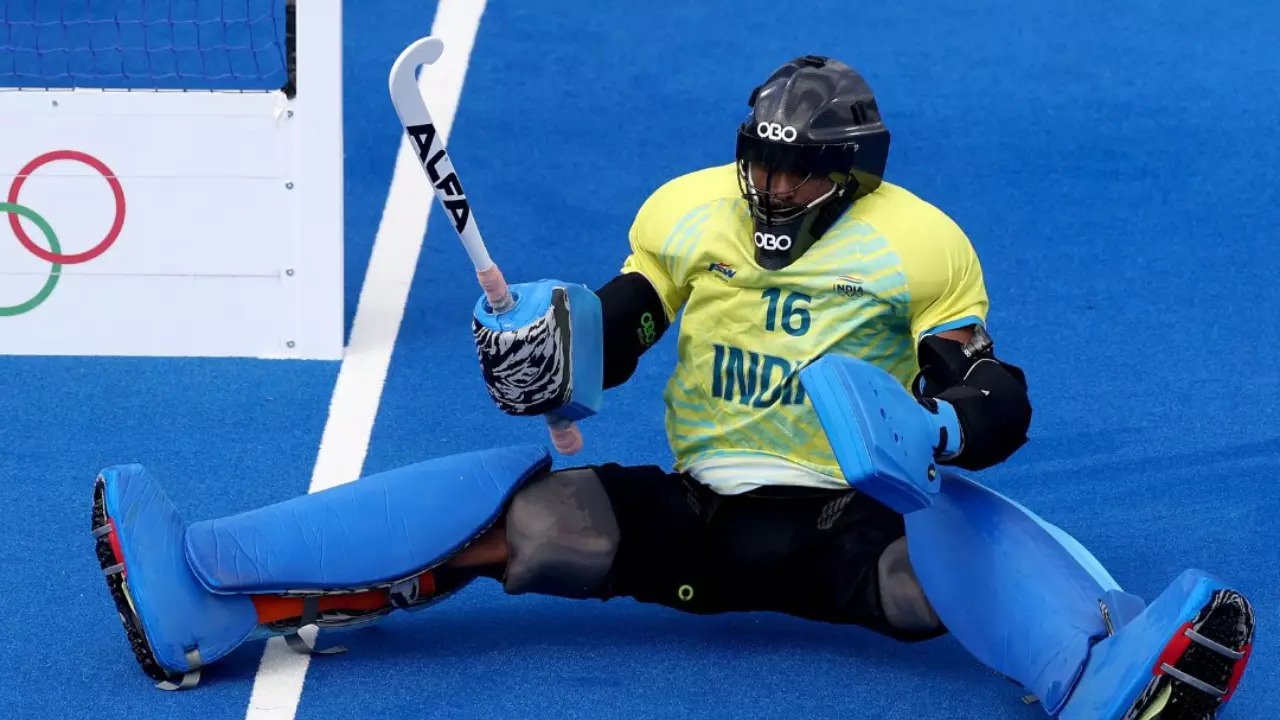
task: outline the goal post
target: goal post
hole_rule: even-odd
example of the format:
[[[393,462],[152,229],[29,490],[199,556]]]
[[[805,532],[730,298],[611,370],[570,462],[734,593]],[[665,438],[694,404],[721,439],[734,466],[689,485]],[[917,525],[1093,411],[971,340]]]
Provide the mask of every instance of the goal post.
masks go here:
[[[190,356],[335,359],[342,357],[344,320],[343,257],[342,3],[336,0],[120,0],[7,0],[0,23],[0,109],[8,134],[0,149],[0,288],[0,354]]]

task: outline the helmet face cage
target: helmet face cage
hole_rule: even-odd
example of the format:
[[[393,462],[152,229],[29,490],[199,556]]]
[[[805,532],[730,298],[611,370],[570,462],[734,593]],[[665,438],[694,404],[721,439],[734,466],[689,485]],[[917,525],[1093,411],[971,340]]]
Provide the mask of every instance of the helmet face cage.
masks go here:
[[[779,186],[782,181],[774,178],[779,169],[746,160],[737,160],[739,187],[742,195],[747,201],[753,218],[762,225],[771,226],[791,222],[829,201],[841,188],[842,184],[833,177],[825,177],[831,183],[826,191],[805,203],[799,203],[783,198],[811,181],[819,181],[823,176],[810,172],[805,174],[800,181],[789,187]],[[762,171],[765,178],[763,187],[755,183],[756,167]]]
[[[836,196],[846,186],[854,160],[855,145],[851,144],[794,144],[773,142],[754,133],[749,120],[739,132],[736,155],[740,193],[747,201],[755,220],[764,225],[775,225],[790,222],[818,208]],[[797,203],[781,198],[808,182],[819,182],[823,179],[831,181],[831,187],[817,197],[804,203]],[[800,182],[790,187],[781,187],[780,172],[802,177]],[[757,185],[753,169],[764,176],[764,185]]]

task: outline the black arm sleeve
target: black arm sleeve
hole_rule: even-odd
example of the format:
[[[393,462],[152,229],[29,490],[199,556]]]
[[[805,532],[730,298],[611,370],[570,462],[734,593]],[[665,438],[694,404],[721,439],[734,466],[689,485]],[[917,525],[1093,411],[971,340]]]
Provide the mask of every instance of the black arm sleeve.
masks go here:
[[[945,463],[971,470],[981,470],[1005,461],[1026,442],[1032,414],[1025,375],[1020,368],[995,358],[990,337],[979,328],[973,341],[966,344],[936,336],[927,336],[919,346],[919,359],[921,370],[913,389],[918,397],[947,401],[955,408],[963,437],[960,453]]]
[[[669,326],[660,296],[647,279],[639,273],[625,273],[612,279],[596,292],[601,302],[603,332],[604,388],[608,389],[622,384],[630,378],[636,369],[640,356],[660,339]]]

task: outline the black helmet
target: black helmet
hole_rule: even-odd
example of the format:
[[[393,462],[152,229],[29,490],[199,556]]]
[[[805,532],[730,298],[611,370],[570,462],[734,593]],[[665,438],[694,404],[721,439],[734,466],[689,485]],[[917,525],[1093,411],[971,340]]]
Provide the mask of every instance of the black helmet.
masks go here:
[[[886,167],[890,136],[883,123],[872,90],[860,74],[847,65],[833,59],[809,55],[783,65],[753,91],[748,102],[751,109],[738,131],[736,156],[741,190],[751,209],[755,227],[756,261],[767,270],[789,266],[817,241],[855,200],[875,190],[880,184]],[[774,188],[773,173],[790,172],[808,178],[826,178],[833,182],[829,190],[803,205],[773,197],[789,188]],[[767,179],[761,186],[753,180],[752,169],[757,164]]]

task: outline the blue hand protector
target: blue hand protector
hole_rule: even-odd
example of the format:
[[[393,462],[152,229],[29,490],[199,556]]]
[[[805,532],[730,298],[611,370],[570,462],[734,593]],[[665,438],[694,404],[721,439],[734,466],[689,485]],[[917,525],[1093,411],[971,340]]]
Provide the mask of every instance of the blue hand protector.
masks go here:
[[[924,406],[891,375],[871,363],[849,356],[827,355],[801,370],[800,375],[846,480],[853,486],[900,513],[906,514],[928,506],[938,489],[936,460],[954,455],[959,450],[961,439],[959,423],[954,410],[946,403],[937,403],[935,412]]]
[[[603,399],[603,327],[600,301],[596,294],[583,285],[545,279],[536,282],[510,285],[516,306],[498,316],[482,295],[473,311],[473,333],[485,382],[490,395],[502,411],[517,416],[551,415],[570,421],[582,420],[599,412]]]

